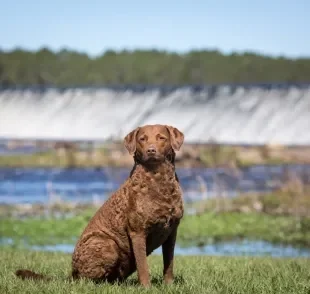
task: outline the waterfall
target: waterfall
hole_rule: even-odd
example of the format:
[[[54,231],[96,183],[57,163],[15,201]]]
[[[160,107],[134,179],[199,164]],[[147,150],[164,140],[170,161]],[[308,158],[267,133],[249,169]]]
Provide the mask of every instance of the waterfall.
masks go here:
[[[98,141],[122,139],[130,131],[140,125],[160,123],[175,126],[185,133],[186,143],[205,143],[211,140],[219,143],[230,144],[255,144],[310,145],[310,85],[280,85],[235,85],[168,87],[99,87],[52,88],[38,89],[33,87],[25,88],[0,89],[0,139],[31,139],[54,140],[86,140]]]

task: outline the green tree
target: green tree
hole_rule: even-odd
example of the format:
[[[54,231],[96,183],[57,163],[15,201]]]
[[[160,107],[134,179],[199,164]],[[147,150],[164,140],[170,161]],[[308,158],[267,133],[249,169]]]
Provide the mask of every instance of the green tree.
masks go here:
[[[289,59],[284,57],[271,57],[257,54],[252,52],[225,54],[215,50],[195,50],[182,54],[157,50],[128,50],[116,51],[109,49],[100,56],[91,59],[87,54],[65,49],[55,52],[47,48],[41,48],[35,52],[24,50],[20,48],[7,52],[0,50],[0,84],[8,86],[13,85],[45,85],[68,86],[134,84],[159,85],[213,84],[222,83],[239,83],[310,82],[310,58]]]

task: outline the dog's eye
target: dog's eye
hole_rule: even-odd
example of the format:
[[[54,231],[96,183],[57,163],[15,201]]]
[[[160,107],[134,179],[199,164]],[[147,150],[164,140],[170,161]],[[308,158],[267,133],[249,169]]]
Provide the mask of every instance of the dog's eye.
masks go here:
[[[145,137],[141,137],[140,140],[141,141],[145,141],[146,140]]]
[[[166,138],[162,136],[160,136],[159,139],[162,140],[166,140]]]

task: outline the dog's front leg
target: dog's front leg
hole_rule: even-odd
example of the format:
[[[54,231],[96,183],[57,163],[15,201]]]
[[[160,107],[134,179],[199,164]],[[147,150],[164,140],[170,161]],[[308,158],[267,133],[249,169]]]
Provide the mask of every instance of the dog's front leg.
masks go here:
[[[164,267],[163,272],[164,280],[166,284],[171,284],[173,281],[173,268],[174,252],[177,234],[177,227],[179,226],[176,226],[171,233],[167,239],[163,244],[162,247],[163,259]]]
[[[131,240],[133,248],[138,274],[139,281],[142,285],[146,287],[150,286],[150,281],[149,270],[147,261],[146,248],[146,237],[144,233],[131,232],[130,235]]]

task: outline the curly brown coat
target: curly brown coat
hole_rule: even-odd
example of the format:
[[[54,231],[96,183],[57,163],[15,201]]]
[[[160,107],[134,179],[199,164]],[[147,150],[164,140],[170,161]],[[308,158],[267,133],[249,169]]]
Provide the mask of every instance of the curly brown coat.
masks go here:
[[[92,218],[84,230],[77,243],[72,258],[72,279],[89,278],[96,282],[105,281],[111,282],[124,280],[137,270],[140,283],[144,286],[150,286],[150,277],[147,258],[156,248],[162,246],[163,260],[164,266],[163,271],[164,281],[170,284],[173,280],[173,269],[174,251],[178,226],[183,215],[183,207],[182,192],[176,175],[174,162],[175,156],[175,151],[179,150],[184,140],[184,134],[172,126],[160,125],[148,125],[138,128],[129,133],[124,140],[125,147],[134,157],[135,163],[129,177],[125,182],[99,209]],[[27,270],[19,270],[15,273],[22,278],[42,279],[42,276]]]

